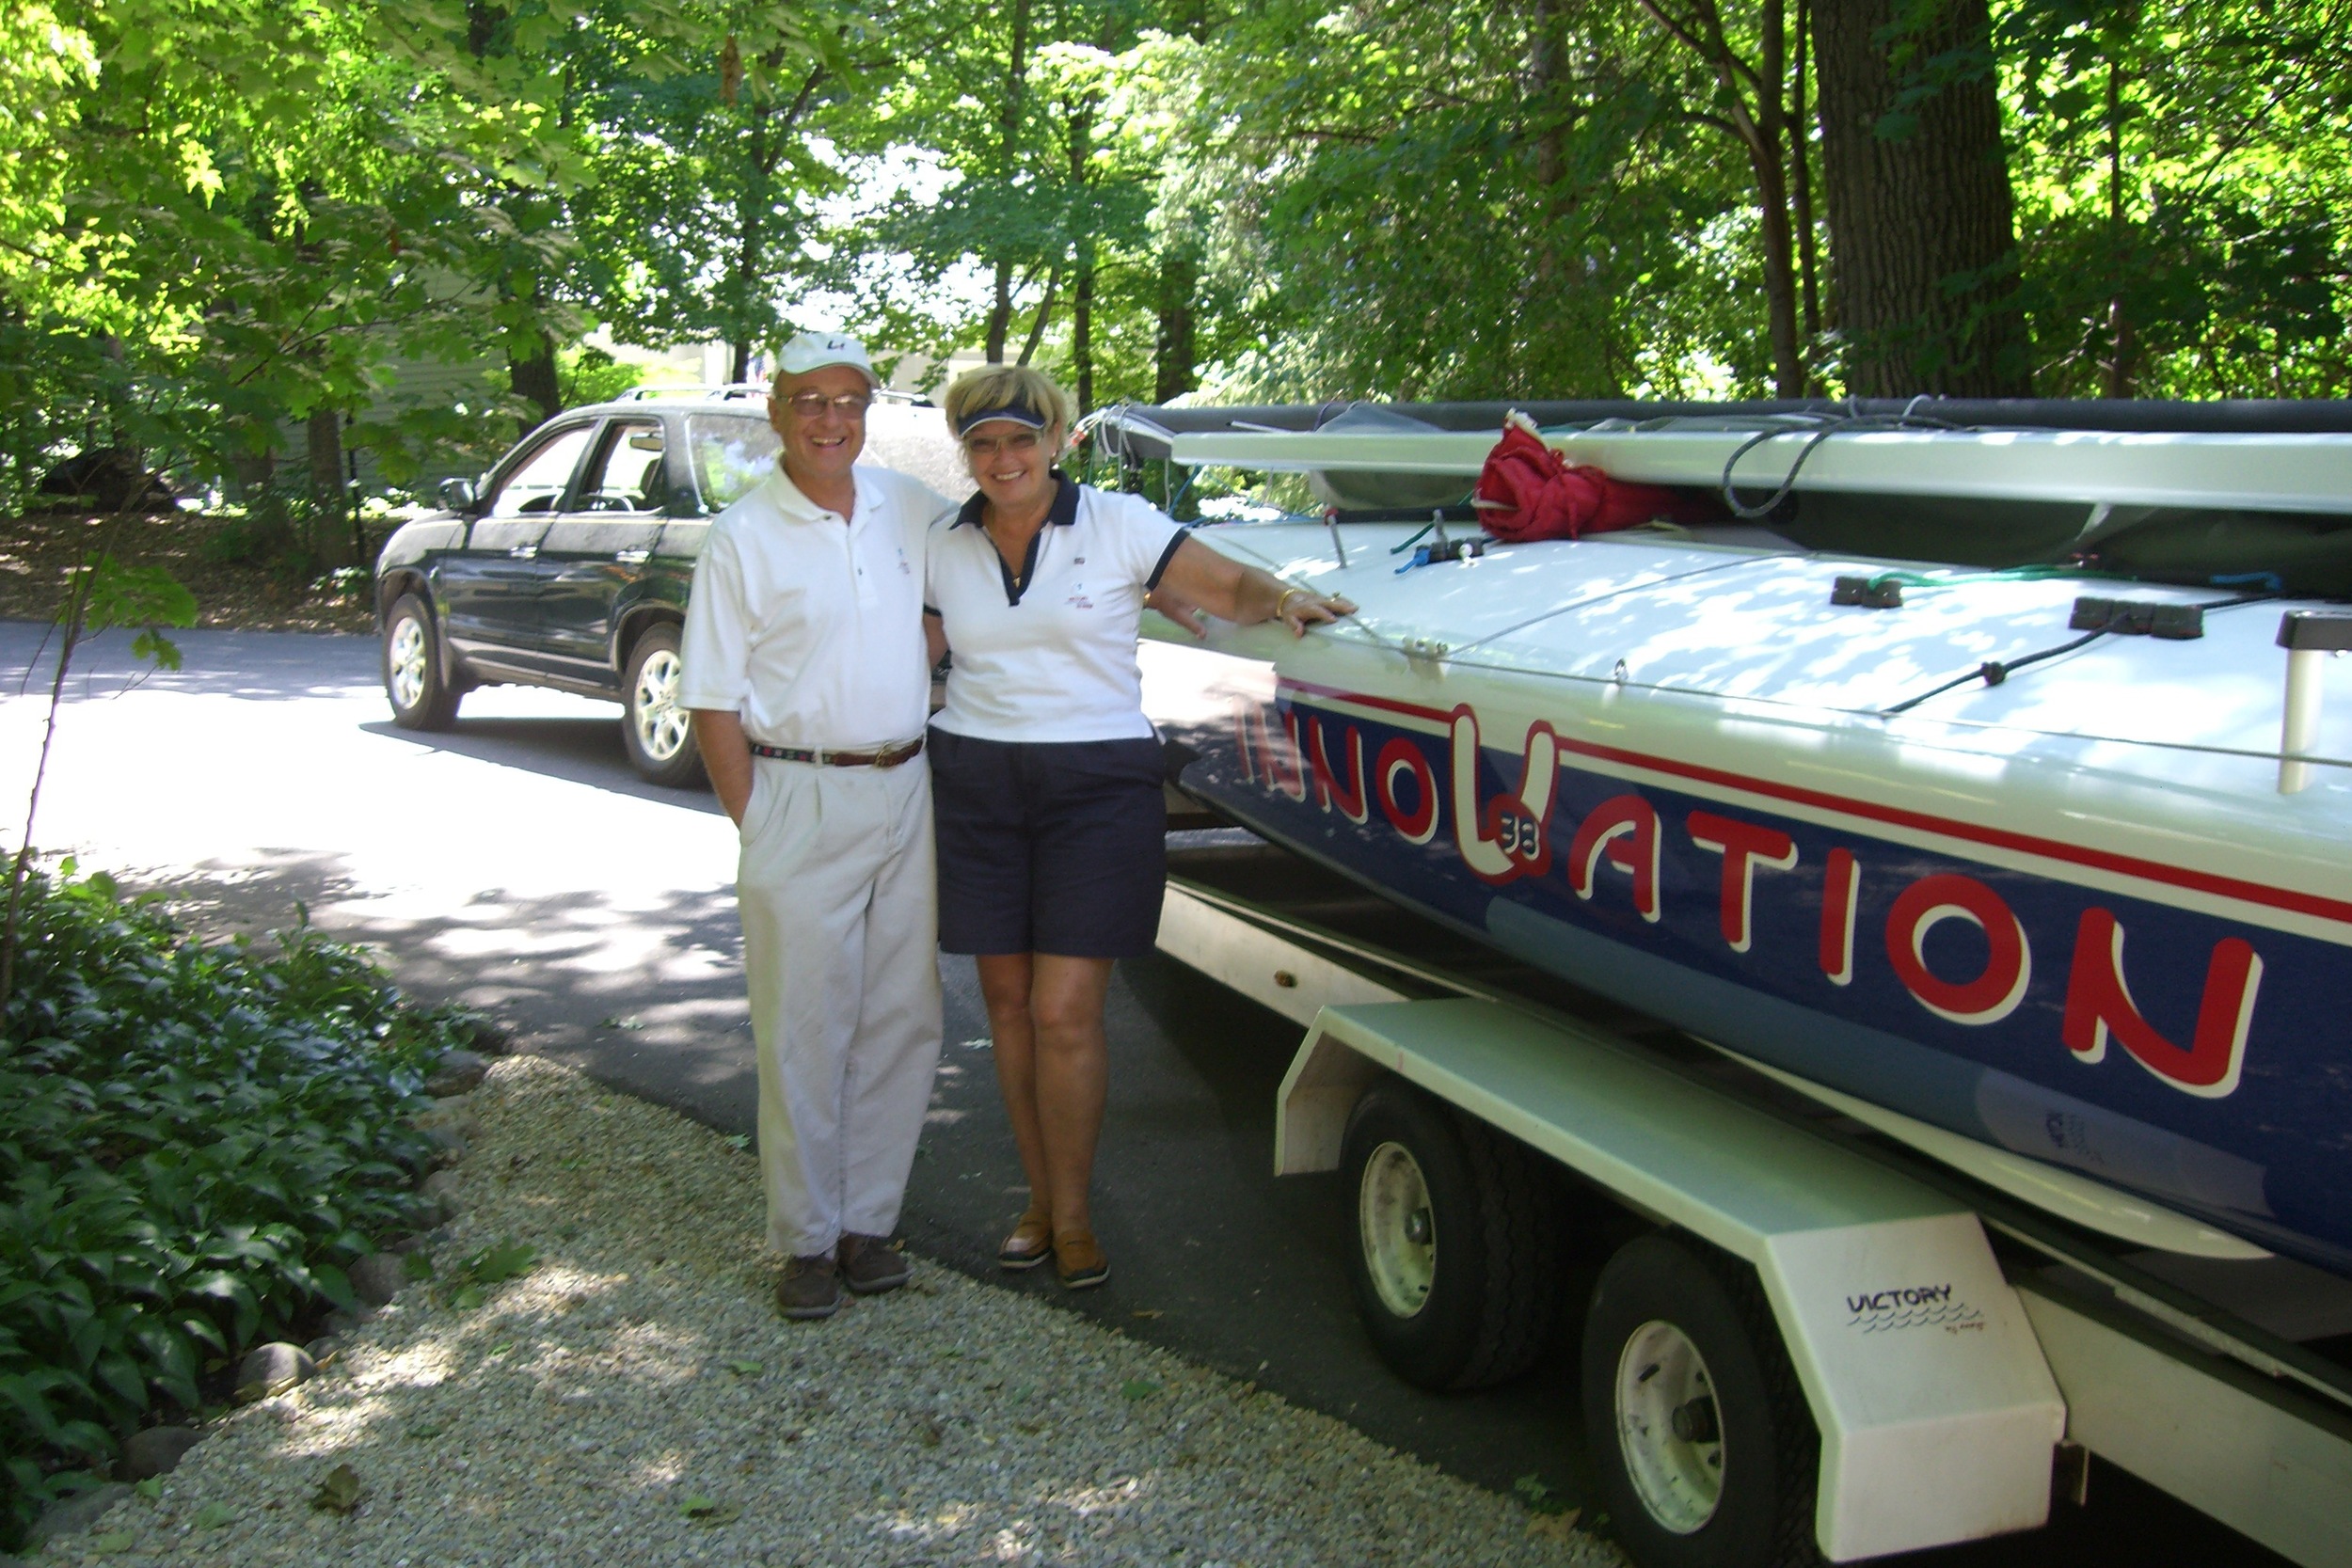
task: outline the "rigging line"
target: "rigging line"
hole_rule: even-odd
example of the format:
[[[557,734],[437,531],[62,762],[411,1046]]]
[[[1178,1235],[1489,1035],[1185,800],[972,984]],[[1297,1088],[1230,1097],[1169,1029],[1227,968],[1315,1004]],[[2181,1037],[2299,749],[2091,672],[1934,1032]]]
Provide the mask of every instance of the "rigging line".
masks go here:
[[[1727,508],[1741,520],[1756,520],[1769,515],[1793,492],[1799,473],[1818,447],[1834,435],[1863,430],[1897,430],[1918,429],[1951,432],[1967,428],[1914,412],[1923,398],[1915,397],[1900,413],[1889,416],[1854,413],[1822,418],[1822,424],[1808,438],[1774,492],[1763,503],[1750,508],[1739,499],[1733,476],[1738,461],[1759,445],[1795,432],[1786,426],[1759,431],[1743,441],[1725,461],[1719,487]]]
[[[2010,659],[1987,661],[1976,669],[1903,702],[1879,711],[1882,717],[1898,716],[1933,698],[1979,679],[1988,687],[2000,685],[2016,671],[2081,648],[2102,637],[2111,635],[2110,629],[2101,626],[2067,642]],[[2200,604],[2196,608],[2206,612],[2273,600],[2278,596],[2267,593],[2239,596]]]

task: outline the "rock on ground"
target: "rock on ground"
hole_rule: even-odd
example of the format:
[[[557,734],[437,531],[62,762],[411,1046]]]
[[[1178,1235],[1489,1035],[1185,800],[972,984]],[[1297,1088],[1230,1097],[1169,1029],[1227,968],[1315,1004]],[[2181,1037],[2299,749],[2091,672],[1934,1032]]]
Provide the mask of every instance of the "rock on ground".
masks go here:
[[[202,1434],[190,1428],[179,1426],[161,1426],[141,1430],[126,1441],[118,1472],[124,1480],[135,1481],[165,1474],[174,1470],[188,1450],[200,1441]]]
[[[551,1062],[519,1056],[500,1062],[478,1095],[484,1156],[464,1167],[467,1211],[436,1256],[436,1276],[358,1329],[333,1365],[295,1389],[231,1416],[155,1490],[118,1507],[102,1532],[53,1545],[56,1560],[151,1565],[455,1565],[874,1564],[1466,1565],[1613,1564],[1614,1549],[1370,1441],[1343,1425],[1055,1308],[918,1260],[914,1284],[811,1324],[776,1320],[755,1161],[674,1114],[610,1094]]]

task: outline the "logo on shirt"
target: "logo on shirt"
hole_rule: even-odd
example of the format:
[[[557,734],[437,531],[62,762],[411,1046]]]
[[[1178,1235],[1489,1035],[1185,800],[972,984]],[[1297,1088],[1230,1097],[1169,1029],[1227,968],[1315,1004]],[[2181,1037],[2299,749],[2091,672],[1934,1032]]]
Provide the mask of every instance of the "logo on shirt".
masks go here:
[[[1073,585],[1073,591],[1065,602],[1069,608],[1083,610],[1090,610],[1094,607],[1085,592],[1082,584]]]
[[[912,576],[912,569],[902,546],[898,548],[898,566],[902,575]]]

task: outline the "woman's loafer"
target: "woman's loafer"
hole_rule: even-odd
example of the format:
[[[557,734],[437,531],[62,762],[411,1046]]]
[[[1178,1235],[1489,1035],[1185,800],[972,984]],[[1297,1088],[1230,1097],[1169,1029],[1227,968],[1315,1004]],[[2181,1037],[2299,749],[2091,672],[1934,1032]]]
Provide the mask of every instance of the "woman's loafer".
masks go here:
[[[997,1258],[1000,1267],[1009,1271],[1029,1270],[1043,1263],[1056,1255],[1049,1217],[1035,1208],[1026,1212],[1011,1233],[1001,1243]]]
[[[1057,1276],[1064,1288],[1075,1290],[1096,1287],[1106,1281],[1110,1273],[1107,1259],[1090,1231],[1070,1231],[1055,1236],[1053,1249]]]

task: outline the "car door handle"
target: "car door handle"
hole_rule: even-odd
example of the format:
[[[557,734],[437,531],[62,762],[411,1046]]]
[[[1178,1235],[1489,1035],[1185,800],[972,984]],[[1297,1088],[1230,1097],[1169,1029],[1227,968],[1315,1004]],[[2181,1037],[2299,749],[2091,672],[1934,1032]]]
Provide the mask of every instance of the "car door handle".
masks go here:
[[[651,552],[649,548],[634,548],[616,551],[614,557],[616,562],[630,564],[640,564],[649,560]]]
[[[508,553],[511,558],[524,560],[535,559],[539,549],[536,545],[523,545],[512,547]]]

